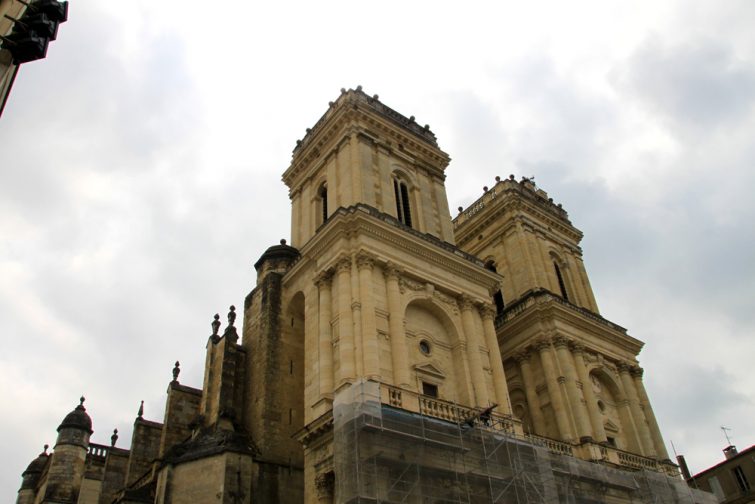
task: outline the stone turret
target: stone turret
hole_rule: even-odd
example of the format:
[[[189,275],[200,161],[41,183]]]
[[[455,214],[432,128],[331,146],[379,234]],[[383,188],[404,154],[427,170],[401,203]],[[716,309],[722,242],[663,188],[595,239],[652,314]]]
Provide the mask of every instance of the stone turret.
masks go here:
[[[81,397],[79,405],[64,418],[57,430],[58,436],[50,462],[44,494],[43,503],[76,503],[82,481],[84,475],[86,456],[89,445],[89,440],[92,433],[92,422],[83,404],[85,399]]]
[[[41,475],[50,459],[50,455],[47,453],[48,445],[44,445],[44,450],[30,463],[22,474],[22,484],[19,490],[17,500],[17,504],[30,504],[34,502],[37,487]]]

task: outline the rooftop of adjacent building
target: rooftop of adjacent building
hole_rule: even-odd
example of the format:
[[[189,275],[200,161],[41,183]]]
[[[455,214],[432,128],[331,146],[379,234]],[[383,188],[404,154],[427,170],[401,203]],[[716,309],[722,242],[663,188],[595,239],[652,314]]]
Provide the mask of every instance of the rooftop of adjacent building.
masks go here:
[[[697,479],[707,475],[725,466],[736,463],[743,460],[747,460],[748,456],[755,457],[755,444],[739,452],[734,445],[730,445],[723,449],[723,451],[725,458],[724,460],[692,476],[691,480]]]

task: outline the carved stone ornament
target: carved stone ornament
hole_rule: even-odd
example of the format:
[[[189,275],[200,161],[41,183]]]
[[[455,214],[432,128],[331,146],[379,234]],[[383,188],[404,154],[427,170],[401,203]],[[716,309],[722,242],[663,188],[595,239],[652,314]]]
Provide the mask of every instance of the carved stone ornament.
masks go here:
[[[362,252],[357,256],[357,265],[359,269],[367,268],[372,269],[375,261],[372,255]]]
[[[401,277],[402,270],[396,265],[394,263],[388,262],[383,269],[384,276],[388,279],[394,279],[399,280]]]
[[[547,339],[541,339],[537,341],[534,344],[535,349],[542,352],[543,351],[550,348],[550,341]]]
[[[315,478],[315,484],[318,496],[318,498],[328,498],[334,496],[335,477],[333,471],[329,471],[324,473],[318,474]]]
[[[327,287],[330,286],[331,279],[333,274],[332,270],[325,270],[315,275],[314,281],[315,285],[319,288]]]
[[[628,373],[631,371],[632,367],[629,363],[624,361],[619,361],[616,366],[620,374],[621,373]]]
[[[632,376],[636,378],[642,378],[644,373],[644,369],[638,366],[633,366],[630,371]]]
[[[425,285],[410,279],[406,278],[401,278],[400,282],[401,292],[405,293],[407,289],[414,291],[420,291],[425,290]]]
[[[351,259],[348,257],[343,257],[337,262],[335,267],[336,271],[341,272],[350,272],[351,270]]]
[[[556,347],[567,347],[569,343],[570,340],[567,338],[561,335],[553,337],[553,342]]]
[[[487,319],[494,320],[497,314],[496,309],[491,306],[487,304],[482,304],[478,306],[480,313],[483,320]]]
[[[472,298],[466,295],[461,295],[458,299],[458,303],[462,311],[472,310],[473,304],[474,304]]]
[[[525,350],[518,352],[517,353],[513,355],[514,360],[520,365],[524,362],[528,361],[530,356],[529,350],[525,349]]]

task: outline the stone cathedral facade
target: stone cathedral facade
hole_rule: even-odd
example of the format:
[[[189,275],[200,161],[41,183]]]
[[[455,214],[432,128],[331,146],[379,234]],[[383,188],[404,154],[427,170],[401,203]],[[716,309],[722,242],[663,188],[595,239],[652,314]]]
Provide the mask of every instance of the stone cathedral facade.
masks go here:
[[[17,503],[285,503],[410,502],[415,503],[714,502],[708,494],[689,490],[670,461],[644,385],[637,357],[643,344],[600,315],[578,247],[582,236],[564,210],[530,180],[498,179],[480,198],[451,218],[444,181],[450,158],[439,147],[433,132],[358,89],[343,91],[294,149],[291,165],[282,175],[292,200],[291,240],[268,248],[256,262],[257,282],[244,301],[239,336],[233,306],[224,329],[217,315],[207,345],[205,378],[201,389],[179,383],[178,362],[168,388],[164,418],[159,423],[137,416],[129,448],[90,443],[92,424],[82,401],[61,423],[53,453],[42,452],[23,474]]]

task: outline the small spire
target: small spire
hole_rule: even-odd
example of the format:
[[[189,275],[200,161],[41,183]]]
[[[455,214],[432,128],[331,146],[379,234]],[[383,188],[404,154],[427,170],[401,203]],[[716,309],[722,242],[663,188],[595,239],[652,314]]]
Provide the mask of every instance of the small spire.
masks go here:
[[[47,452],[47,451],[49,447],[49,444],[44,444],[43,451],[43,453],[41,454],[48,455]]]
[[[286,239],[281,239],[280,241],[280,245],[286,245],[287,243]]]
[[[140,406],[138,410],[137,417],[141,419],[143,417],[144,409],[144,401],[142,400],[140,404]]]
[[[83,404],[84,404],[85,400],[85,397],[82,395],[80,398],[80,404],[75,408],[78,410],[86,410]]]
[[[176,361],[174,367],[172,371],[173,377],[173,382],[178,382],[178,378],[180,371],[180,362]]]
[[[219,314],[216,313],[214,316],[214,320],[211,325],[212,327],[213,333],[212,331],[212,336],[218,336],[218,332],[221,324],[219,320]]]
[[[229,309],[228,318],[228,326],[230,327],[234,327],[234,323],[236,318],[235,307],[234,305],[231,305]]]
[[[111,436],[111,447],[115,447],[117,441],[119,436],[118,435],[118,430],[119,429],[115,428],[112,435]]]

